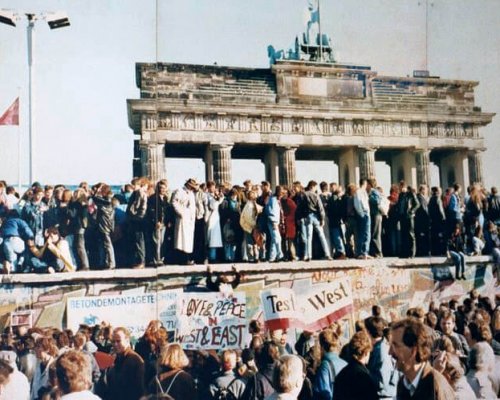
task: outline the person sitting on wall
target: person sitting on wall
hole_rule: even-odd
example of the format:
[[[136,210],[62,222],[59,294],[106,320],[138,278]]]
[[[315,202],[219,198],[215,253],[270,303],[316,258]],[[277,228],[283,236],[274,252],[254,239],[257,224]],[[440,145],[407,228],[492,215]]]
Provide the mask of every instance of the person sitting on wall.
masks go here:
[[[229,294],[233,292],[233,290],[237,288],[241,280],[241,274],[236,265],[233,265],[231,269],[234,276],[228,275],[230,274],[217,273],[214,280],[213,272],[211,266],[207,266],[206,279],[206,285],[208,290],[214,292],[220,292]]]
[[[28,241],[28,246],[31,253],[28,260],[28,264],[34,272],[46,272],[50,273],[59,272],[71,272],[76,270],[75,266],[72,264],[69,246],[66,240],[60,236],[57,226],[48,228],[45,232],[45,245],[40,249],[36,247],[33,241]]]
[[[24,260],[25,252],[26,248],[25,243],[29,241],[33,242],[34,238],[34,234],[25,221],[20,218],[17,210],[8,210],[7,218],[3,223],[0,230],[0,236],[3,240],[1,250],[3,262],[3,269],[4,273],[17,272],[21,272],[22,267]]]

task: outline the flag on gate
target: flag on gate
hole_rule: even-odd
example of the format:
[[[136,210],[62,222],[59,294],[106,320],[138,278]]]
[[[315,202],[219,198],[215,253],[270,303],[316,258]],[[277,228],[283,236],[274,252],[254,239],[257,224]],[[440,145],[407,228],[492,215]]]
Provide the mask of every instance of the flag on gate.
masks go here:
[[[12,104],[4,113],[0,118],[0,125],[19,125],[19,96]]]

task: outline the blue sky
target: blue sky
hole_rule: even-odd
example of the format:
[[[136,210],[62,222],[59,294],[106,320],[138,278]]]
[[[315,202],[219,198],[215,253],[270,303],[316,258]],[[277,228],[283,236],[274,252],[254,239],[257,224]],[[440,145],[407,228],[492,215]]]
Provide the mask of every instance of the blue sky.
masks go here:
[[[105,181],[116,184],[128,181],[132,174],[133,135],[127,124],[126,99],[140,97],[135,84],[135,63],[153,61],[264,67],[268,65],[266,49],[269,43],[280,49],[290,47],[295,35],[303,30],[306,0],[0,0],[0,8],[31,12],[65,10],[70,17],[71,27],[51,31],[43,20],[36,24],[35,109],[35,178],[45,183],[69,183]],[[322,30],[332,36],[338,61],[369,65],[381,75],[411,75],[414,69],[429,69],[432,74],[451,79],[477,80],[481,83],[476,89],[476,103],[488,112],[500,112],[500,79],[497,71],[500,64],[500,2],[496,0],[429,0],[429,17],[426,23],[425,0],[322,0]],[[0,178],[17,183],[18,133],[22,136],[23,176],[27,179],[27,79],[26,20],[22,19],[15,28],[0,24],[0,112],[7,108],[19,93],[21,97],[21,127],[0,127]],[[486,138],[487,149],[484,155],[484,166],[487,185],[497,184],[500,119],[496,117],[491,125],[482,131]],[[191,175],[197,177],[204,173],[201,162],[187,164],[168,161],[168,173],[174,187]],[[330,176],[337,170],[331,165],[300,162],[298,176],[305,181],[310,178],[336,180]],[[255,163],[238,162],[234,167],[234,180],[238,181],[247,176],[259,180],[265,169]]]

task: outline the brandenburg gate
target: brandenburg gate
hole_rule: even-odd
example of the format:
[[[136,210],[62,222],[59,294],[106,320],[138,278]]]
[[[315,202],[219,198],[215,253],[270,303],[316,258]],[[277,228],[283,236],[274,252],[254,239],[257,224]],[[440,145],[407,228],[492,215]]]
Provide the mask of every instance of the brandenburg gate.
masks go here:
[[[447,187],[456,182],[466,185],[483,181],[481,154],[485,147],[480,128],[490,123],[495,114],[482,112],[474,101],[474,89],[479,82],[446,79],[430,76],[427,71],[415,71],[412,77],[380,76],[368,66],[344,64],[333,61],[327,37],[320,49],[326,53],[318,55],[318,46],[304,44],[307,38],[296,39],[296,54],[285,57],[271,52],[271,67],[266,69],[235,68],[223,66],[164,63],[136,63],[136,81],[141,98],[127,100],[129,125],[138,138],[135,142],[133,167],[135,176],[147,176],[154,180],[166,177],[165,157],[197,157],[205,159],[206,179],[232,183],[231,159],[259,159],[264,162],[267,180],[274,184],[291,184],[296,178],[296,160],[333,160],[339,167],[339,182],[343,185],[357,182],[359,178],[375,176],[375,161],[384,161],[390,166],[392,183],[403,180],[414,186],[424,183],[430,184],[430,166],[433,162],[439,169],[440,186]]]

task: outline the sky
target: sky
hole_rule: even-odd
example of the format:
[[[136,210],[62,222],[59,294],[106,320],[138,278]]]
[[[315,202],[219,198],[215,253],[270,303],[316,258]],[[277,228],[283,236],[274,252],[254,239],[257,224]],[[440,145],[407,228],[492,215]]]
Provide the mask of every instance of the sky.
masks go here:
[[[0,9],[18,10],[21,16],[16,28],[0,24],[0,114],[20,95],[21,122],[19,127],[0,126],[0,178],[16,185],[20,153],[23,184],[28,180],[28,78],[25,12],[66,11],[71,21],[71,27],[51,31],[45,21],[38,19],[35,30],[34,103],[34,151],[35,179],[44,183],[76,184],[81,181],[121,184],[131,180],[134,135],[128,126],[126,100],[140,97],[135,81],[135,63],[154,61],[268,68],[267,47],[271,43],[276,49],[287,49],[304,28],[307,0],[0,0]],[[500,0],[429,0],[427,11],[425,0],[321,0],[322,31],[331,35],[337,61],[371,66],[380,75],[407,76],[417,69],[427,69],[433,74],[447,79],[477,80],[475,104],[487,112],[500,113]],[[500,117],[496,116],[489,126],[481,130],[487,142],[483,162],[486,186],[497,185],[498,154],[500,150]],[[167,160],[167,176],[174,188],[191,176],[203,181],[204,169],[201,161]],[[337,170],[333,163],[300,161],[297,165],[298,179],[334,180]],[[233,182],[247,178],[264,179],[264,166],[257,161],[239,161],[233,162]],[[378,164],[377,171],[386,173],[388,169]],[[17,148],[21,136],[21,153]]]

